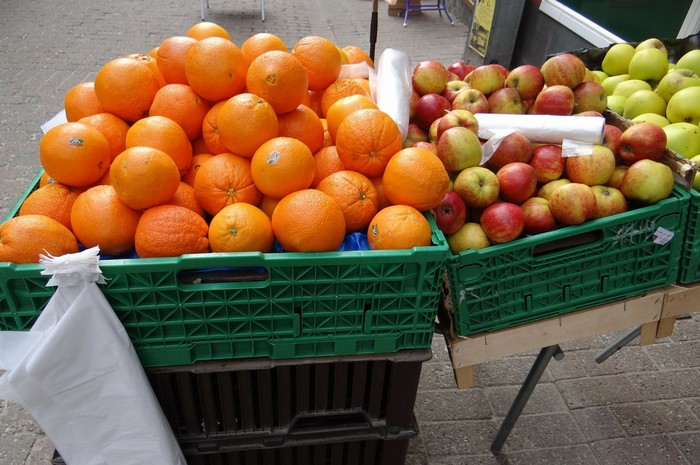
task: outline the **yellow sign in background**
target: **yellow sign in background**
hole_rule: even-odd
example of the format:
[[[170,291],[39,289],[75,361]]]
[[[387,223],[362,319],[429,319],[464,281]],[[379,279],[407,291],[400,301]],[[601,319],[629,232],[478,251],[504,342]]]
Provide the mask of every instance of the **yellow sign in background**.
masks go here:
[[[496,0],[475,0],[474,12],[469,39],[469,47],[481,56],[485,57],[488,46],[496,2]]]

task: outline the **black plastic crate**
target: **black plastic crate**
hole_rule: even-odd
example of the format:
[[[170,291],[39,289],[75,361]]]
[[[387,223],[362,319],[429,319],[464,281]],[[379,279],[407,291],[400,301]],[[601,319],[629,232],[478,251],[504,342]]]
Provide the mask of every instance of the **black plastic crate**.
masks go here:
[[[320,436],[327,441],[346,442],[354,438],[365,440],[399,436],[416,428],[413,414],[422,364],[433,356],[430,348],[386,354],[275,360],[265,359],[232,360],[225,362],[210,361],[181,366],[147,368],[146,372],[158,400],[183,450],[189,452],[236,451],[310,441],[317,442]]]

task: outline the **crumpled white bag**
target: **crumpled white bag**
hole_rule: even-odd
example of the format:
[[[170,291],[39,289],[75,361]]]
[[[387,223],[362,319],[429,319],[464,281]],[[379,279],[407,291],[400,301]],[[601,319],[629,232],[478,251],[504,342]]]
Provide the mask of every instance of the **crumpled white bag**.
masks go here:
[[[99,269],[98,247],[56,258],[42,256],[41,263],[46,267],[41,273],[53,275],[48,285],[58,285],[56,292],[29,332],[10,331],[0,332],[0,370],[7,370],[0,377],[0,397],[22,405],[29,411],[68,465],[127,465],[160,464],[187,465],[182,452],[149,383],[129,337],[96,283],[104,281]]]

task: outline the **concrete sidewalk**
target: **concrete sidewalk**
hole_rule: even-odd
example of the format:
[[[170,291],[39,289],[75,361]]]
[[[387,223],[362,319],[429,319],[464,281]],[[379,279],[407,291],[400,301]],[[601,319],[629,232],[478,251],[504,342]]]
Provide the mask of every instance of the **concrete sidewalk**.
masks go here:
[[[440,336],[435,336],[432,359],[424,365],[416,408],[420,434],[412,441],[407,462],[411,465],[543,465],[700,465],[700,313],[678,322],[673,336],[644,347],[629,345],[599,366],[593,358],[620,335],[606,334],[562,345],[566,357],[561,361],[552,361],[506,443],[503,457],[494,457],[488,450],[497,430],[537,354],[520,354],[475,367],[475,388],[457,390],[445,344]],[[40,125],[61,110],[65,91],[78,82],[92,80],[99,67],[110,59],[130,53],[146,52],[171,35],[183,35],[189,26],[200,20],[199,1],[161,0],[146,2],[131,0],[94,0],[86,4],[64,0],[4,0],[0,6],[0,162],[4,180],[0,184],[0,217],[6,214],[37,173]],[[274,32],[290,45],[305,35],[323,35],[341,46],[352,44],[368,49],[372,0],[266,0],[266,22],[260,20],[259,0],[224,1],[210,0],[206,19],[224,25],[238,45],[255,32]],[[411,17],[405,29],[402,18],[388,16],[386,3],[380,1],[376,57],[388,47],[406,51],[414,62],[434,58],[448,64],[461,59],[469,28],[456,19],[455,27],[434,11]],[[54,448],[28,413],[16,405],[0,400],[0,465],[48,465]]]

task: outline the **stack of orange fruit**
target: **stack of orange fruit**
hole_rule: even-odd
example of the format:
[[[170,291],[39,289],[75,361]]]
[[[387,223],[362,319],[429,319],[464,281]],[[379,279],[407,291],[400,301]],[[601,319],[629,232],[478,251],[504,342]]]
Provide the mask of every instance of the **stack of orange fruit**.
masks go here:
[[[439,204],[448,188],[449,176],[433,152],[418,148],[404,148],[399,126],[373,102],[368,78],[340,78],[343,64],[366,62],[374,66],[368,55],[357,46],[341,47],[321,36],[305,36],[289,47],[274,33],[257,33],[238,46],[222,26],[205,21],[192,26],[184,35],[169,37],[145,54],[133,53],[110,60],[99,69],[93,82],[78,83],[64,95],[67,122],[48,130],[40,142],[39,155],[45,174],[36,190],[25,200],[17,216],[0,225],[0,262],[37,262],[39,253],[63,254],[76,251],[79,243],[86,247],[99,246],[103,254],[119,255],[135,251],[139,257],[175,256],[186,253],[272,251],[275,238],[286,252],[336,251],[348,233],[365,232],[371,249],[398,249],[431,244],[431,228],[423,214]]]

